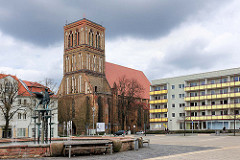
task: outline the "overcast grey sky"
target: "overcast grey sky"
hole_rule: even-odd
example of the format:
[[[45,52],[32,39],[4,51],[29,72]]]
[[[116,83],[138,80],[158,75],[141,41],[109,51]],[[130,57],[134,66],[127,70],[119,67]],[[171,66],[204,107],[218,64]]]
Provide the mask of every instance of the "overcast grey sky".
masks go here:
[[[45,77],[53,78],[60,83],[62,76],[63,36],[63,27],[66,22],[72,22],[83,18],[83,16],[106,27],[106,60],[110,62],[144,71],[149,80],[174,76],[203,72],[236,67],[240,67],[239,62],[240,56],[239,52],[240,48],[240,0],[130,0],[121,0],[117,1],[107,0],[98,1],[98,0],[31,0],[0,0],[0,71],[6,73],[15,74],[22,79],[26,80],[39,81]]]

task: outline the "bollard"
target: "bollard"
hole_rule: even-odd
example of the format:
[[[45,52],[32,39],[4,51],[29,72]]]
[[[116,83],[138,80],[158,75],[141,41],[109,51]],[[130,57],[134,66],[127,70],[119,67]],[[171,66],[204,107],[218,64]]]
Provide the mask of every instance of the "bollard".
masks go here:
[[[135,145],[134,150],[138,150],[139,145],[138,144],[138,139],[135,139]]]
[[[69,158],[71,158],[71,144],[69,147]]]

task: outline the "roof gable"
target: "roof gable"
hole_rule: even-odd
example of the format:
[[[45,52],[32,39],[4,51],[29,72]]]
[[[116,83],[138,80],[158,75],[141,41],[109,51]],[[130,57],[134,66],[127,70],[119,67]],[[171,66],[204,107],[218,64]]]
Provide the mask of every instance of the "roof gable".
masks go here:
[[[142,96],[143,99],[149,99],[150,86],[150,82],[149,81],[142,71],[137,70],[129,68],[115,64],[107,62],[105,62],[105,72],[106,78],[111,88],[113,88],[113,83],[119,81],[120,78],[124,76],[128,79],[135,79],[141,84],[144,89]]]

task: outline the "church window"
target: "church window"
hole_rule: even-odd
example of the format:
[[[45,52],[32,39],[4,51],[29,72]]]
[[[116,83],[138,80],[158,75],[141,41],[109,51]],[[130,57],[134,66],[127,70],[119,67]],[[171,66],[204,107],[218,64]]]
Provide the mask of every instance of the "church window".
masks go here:
[[[79,57],[79,69],[82,69],[82,54],[80,52]]]
[[[72,77],[72,83],[71,87],[71,91],[73,94],[75,90],[74,86],[75,87],[74,83],[75,85],[74,77]]]
[[[99,72],[102,72],[102,59],[103,58],[99,57]]]
[[[91,46],[93,46],[93,31],[92,34],[91,38],[92,38],[91,42]]]
[[[100,48],[100,35],[98,35],[98,47],[96,48]]]
[[[89,54],[88,55],[88,66],[89,68],[87,69],[91,70],[91,58]]]
[[[71,35],[69,33],[68,40],[68,49],[71,45]]]
[[[96,56],[94,54],[93,59],[93,70],[96,71]]]
[[[66,70],[64,71],[68,72],[68,57],[67,55],[65,62],[65,66],[66,68],[65,67]]]
[[[71,33],[71,47],[73,47],[73,33]]]
[[[66,94],[69,94],[69,79],[67,77],[66,82]]]
[[[76,45],[80,45],[80,32],[76,32],[78,33],[77,38],[77,42],[78,44]]]
[[[78,32],[76,30],[75,35],[75,46],[77,46],[78,38]]]
[[[81,82],[82,80],[82,76],[80,74],[78,82],[78,91],[80,94],[82,90],[81,87],[82,82]]]
[[[98,34],[96,34],[96,48],[98,48]]]
[[[74,71],[74,62],[75,56],[73,54],[72,58],[72,62],[71,71]]]

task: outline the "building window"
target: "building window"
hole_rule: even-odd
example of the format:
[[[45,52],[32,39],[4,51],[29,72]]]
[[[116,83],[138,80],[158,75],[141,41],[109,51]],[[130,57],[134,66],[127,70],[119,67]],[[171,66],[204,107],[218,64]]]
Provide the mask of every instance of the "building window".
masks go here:
[[[191,116],[197,116],[197,112],[191,112]]]
[[[172,117],[175,117],[175,113],[172,113]]]
[[[181,117],[185,117],[185,113],[179,113],[180,118]]]
[[[18,119],[21,119],[21,113],[18,113]]]
[[[201,94],[201,96],[205,96],[205,91],[202,91]]]
[[[66,94],[69,94],[69,78],[67,78],[66,81]]]
[[[21,99],[18,99],[18,104],[21,105]]]
[[[175,85],[172,85],[172,89],[175,89]]]
[[[82,54],[80,52],[79,57],[79,69],[82,69]]]
[[[215,115],[215,111],[212,111],[212,115]]]
[[[24,105],[27,105],[27,102],[25,98],[24,101]]]
[[[213,101],[212,100],[211,105],[215,105],[215,101]]]
[[[211,95],[214,95],[215,94],[215,90],[211,90]]]
[[[164,117],[167,118],[167,114],[165,112]]]
[[[191,87],[197,86],[197,83],[195,82],[191,82],[190,84],[190,88]]]
[[[167,90],[167,86],[164,86],[164,90]]]
[[[163,99],[167,99],[167,95],[165,95],[164,94]]]
[[[197,106],[197,102],[192,102],[191,101],[190,106]]]
[[[205,85],[205,81],[201,81],[201,85]]]
[[[23,115],[23,119],[25,119],[26,121],[27,115],[25,112]]]
[[[180,102],[179,107],[185,107],[185,103],[181,103]]]
[[[220,90],[220,94],[226,94],[227,92],[227,88],[223,89]]]
[[[160,114],[155,114],[155,118],[160,118]]]
[[[164,104],[164,108],[167,108],[167,104]]]
[[[26,129],[24,128],[18,128],[17,131],[17,136],[20,137],[25,137],[27,135],[25,133]]]
[[[184,88],[184,84],[179,84],[179,88]]]
[[[202,116],[205,116],[205,111],[203,111],[202,114]]]
[[[94,54],[93,59],[93,70],[96,71],[96,56]]]
[[[175,95],[172,95],[172,99],[175,99]]]
[[[190,97],[196,97],[198,95],[197,92],[191,92],[190,95]]]
[[[81,87],[82,83],[82,76],[80,74],[78,82],[78,92],[81,93],[82,89]]]
[[[179,94],[179,98],[184,98],[184,94]]]
[[[211,84],[215,84],[215,80],[211,80]]]
[[[175,107],[175,104],[172,104],[172,107]]]
[[[201,105],[204,106],[205,106],[205,101],[201,102]]]

